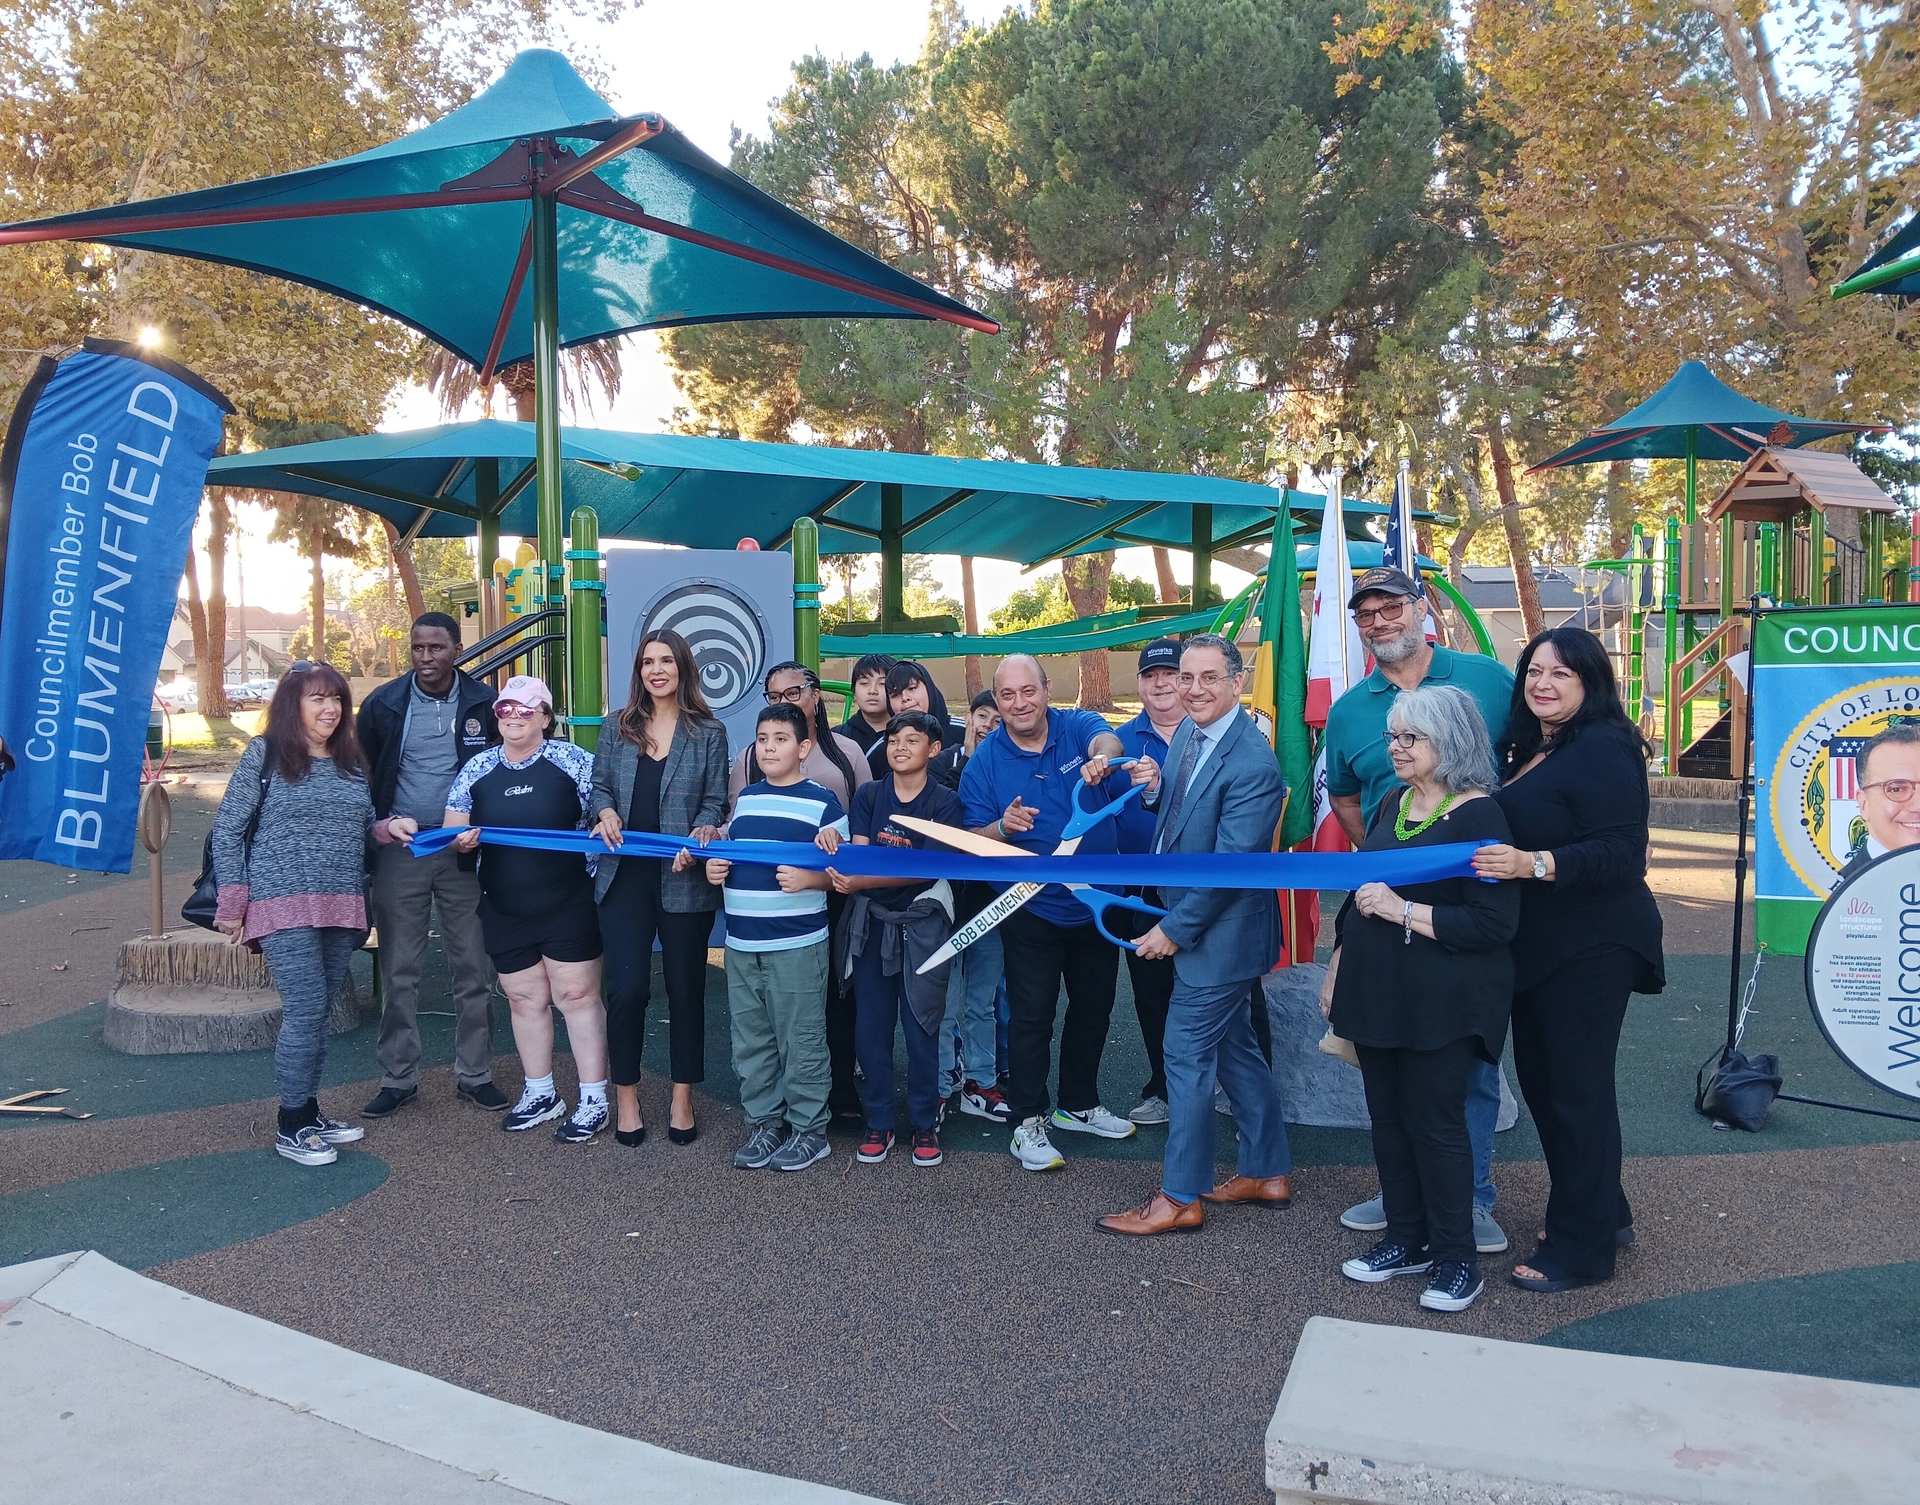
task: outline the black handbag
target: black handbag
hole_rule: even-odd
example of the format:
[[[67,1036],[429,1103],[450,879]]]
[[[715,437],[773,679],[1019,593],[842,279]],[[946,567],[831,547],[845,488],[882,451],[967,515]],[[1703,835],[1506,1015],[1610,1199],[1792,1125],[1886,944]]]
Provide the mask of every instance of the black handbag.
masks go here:
[[[213,834],[210,829],[203,847],[203,865],[192,890],[180,911],[183,921],[210,930],[216,929],[218,889],[213,852]],[[271,766],[264,763],[259,782],[259,795],[254,812],[249,817],[243,837],[243,851],[249,860],[264,803],[271,781]]]
[[[1750,1059],[1737,1049],[1724,1051],[1702,1066],[1696,1077],[1696,1110],[1720,1124],[1756,1133],[1762,1128],[1769,1110],[1784,1081],[1776,1055],[1763,1053]],[[1708,1066],[1715,1067],[1709,1077]]]

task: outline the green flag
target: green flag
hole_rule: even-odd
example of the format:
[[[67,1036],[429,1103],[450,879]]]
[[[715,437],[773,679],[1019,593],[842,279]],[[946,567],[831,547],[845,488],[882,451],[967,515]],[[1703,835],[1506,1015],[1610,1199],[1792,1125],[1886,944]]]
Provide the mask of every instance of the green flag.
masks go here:
[[[1306,687],[1306,645],[1299,607],[1300,592],[1293,525],[1283,485],[1273,531],[1262,614],[1262,669],[1272,674],[1270,693],[1274,710],[1274,746],[1289,790],[1278,846],[1287,849],[1313,834],[1313,756],[1305,715]]]

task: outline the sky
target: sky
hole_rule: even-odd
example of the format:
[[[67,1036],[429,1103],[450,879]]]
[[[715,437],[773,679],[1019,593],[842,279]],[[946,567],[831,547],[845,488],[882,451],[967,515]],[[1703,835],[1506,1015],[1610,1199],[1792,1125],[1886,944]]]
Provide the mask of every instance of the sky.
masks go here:
[[[923,0],[651,0],[610,27],[572,22],[554,45],[576,56],[596,55],[610,101],[624,113],[660,111],[703,150],[724,163],[730,157],[732,129],[764,133],[770,103],[787,89],[792,62],[817,51],[835,59],[869,53],[883,65],[918,55],[925,36],[927,11]],[[678,395],[653,335],[639,335],[625,342],[622,391],[611,407],[569,415],[569,421],[629,431],[666,432]],[[246,598],[257,605],[305,601],[309,585],[308,567],[291,546],[267,541],[271,517],[259,508],[241,508]],[[1016,564],[982,559],[974,567],[982,619],[1031,579]],[[411,429],[443,421],[426,390],[415,387],[395,401],[381,426],[385,430]],[[1151,552],[1125,549],[1115,562],[1118,572],[1153,579]],[[933,570],[945,594],[960,599],[958,560],[936,559]],[[1006,8],[996,0],[969,0],[965,10],[976,22],[989,19]],[[1247,578],[1224,565],[1216,565],[1215,582],[1233,591]],[[1175,574],[1188,579],[1188,560],[1174,556]],[[230,563],[228,595],[236,599],[239,580]]]

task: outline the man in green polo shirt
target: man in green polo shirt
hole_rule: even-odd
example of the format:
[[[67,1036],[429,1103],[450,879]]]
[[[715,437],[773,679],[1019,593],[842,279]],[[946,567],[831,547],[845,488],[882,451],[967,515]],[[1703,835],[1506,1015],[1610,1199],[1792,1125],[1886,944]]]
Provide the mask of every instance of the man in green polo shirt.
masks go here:
[[[1384,739],[1389,709],[1400,692],[1428,684],[1449,685],[1466,691],[1476,702],[1494,744],[1505,734],[1514,681],[1511,671],[1492,657],[1454,652],[1425,640],[1425,610],[1413,580],[1396,568],[1374,568],[1360,576],[1349,602],[1360,635],[1377,667],[1332,704],[1322,742],[1330,804],[1346,835],[1358,848],[1388,793],[1398,785]],[[1502,1095],[1499,1067],[1477,1061],[1469,1075],[1467,1117],[1475,1167],[1474,1226],[1477,1251],[1498,1254],[1509,1245],[1493,1214],[1496,1192],[1491,1176],[1492,1144]],[[1348,1209],[1340,1219],[1345,1226],[1361,1231],[1379,1231],[1387,1227],[1383,1204],[1378,1196]]]
[[[1349,602],[1360,634],[1377,667],[1338,699],[1330,710],[1323,742],[1330,804],[1345,833],[1359,847],[1385,796],[1398,785],[1384,739],[1389,711],[1399,692],[1428,684],[1450,685],[1466,691],[1477,703],[1494,744],[1504,735],[1515,678],[1496,658],[1458,652],[1427,642],[1424,629],[1425,610],[1417,602],[1417,589],[1409,576],[1394,568],[1376,568],[1363,573]]]

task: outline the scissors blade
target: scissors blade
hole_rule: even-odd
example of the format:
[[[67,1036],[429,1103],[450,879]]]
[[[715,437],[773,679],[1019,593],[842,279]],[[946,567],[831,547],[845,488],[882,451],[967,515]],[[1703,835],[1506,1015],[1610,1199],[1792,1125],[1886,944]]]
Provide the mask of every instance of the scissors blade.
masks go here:
[[[1021,882],[1006,889],[971,920],[956,929],[952,937],[923,962],[916,972],[922,975],[952,960],[959,952],[979,940],[1037,895],[1045,885]],[[1030,857],[1036,855],[1026,850],[970,831],[915,817],[899,816],[896,821],[943,844],[972,855],[992,857]],[[1058,844],[1052,855],[1072,855],[1084,838],[1076,836]]]

